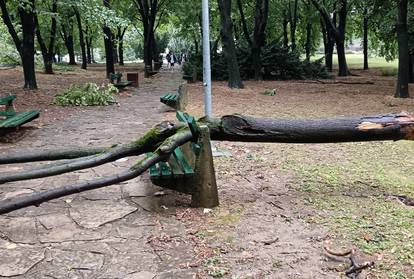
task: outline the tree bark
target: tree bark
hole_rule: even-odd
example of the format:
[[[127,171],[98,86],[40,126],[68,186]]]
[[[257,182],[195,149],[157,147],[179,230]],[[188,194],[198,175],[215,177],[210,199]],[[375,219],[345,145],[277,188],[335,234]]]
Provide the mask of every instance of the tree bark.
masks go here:
[[[348,76],[350,73],[347,65],[345,51],[345,38],[346,26],[348,10],[347,4],[348,4],[347,0],[338,0],[339,6],[339,13],[338,11],[339,20],[338,27],[336,26],[335,17],[336,13],[334,13],[333,19],[324,7],[320,5],[318,1],[314,0],[311,0],[312,3],[319,12],[325,23],[328,34],[332,34],[335,40],[336,45],[337,49],[339,69],[338,76]]]
[[[0,7],[2,14],[1,16],[12,38],[16,48],[20,56],[22,62],[24,77],[24,88],[32,90],[33,89],[37,89],[37,85],[35,71],[34,57],[35,53],[34,42],[35,34],[34,11],[34,0],[30,0],[20,4],[18,7],[18,14],[20,18],[23,37],[24,38],[20,39],[14,27],[5,1],[4,0],[0,0]]]
[[[251,48],[252,46],[252,42],[249,31],[248,32],[247,24],[244,13],[242,1],[241,0],[237,0],[237,4],[240,15],[240,21],[241,19],[243,33],[246,41],[249,45]]]
[[[28,2],[24,2],[23,6],[19,6],[18,10],[21,21],[22,26],[23,38],[22,42],[21,55],[23,67],[24,77],[25,81],[24,88],[32,90],[37,89],[37,85],[35,71],[35,61],[34,57],[35,53],[34,43],[35,37],[34,9],[34,0],[29,0]]]
[[[79,34],[79,40],[81,49],[82,59],[82,64],[81,68],[86,70],[87,68],[87,60],[86,49],[85,45],[84,32],[82,26],[82,22],[80,14],[78,9],[74,6],[73,7],[73,8],[77,22]]]
[[[292,5],[292,0],[289,0],[289,20],[290,24],[291,42],[291,47],[292,51],[295,51],[296,47],[296,36],[297,18],[298,0],[293,0],[293,8]]]
[[[308,62],[310,62],[310,59],[312,51],[312,24],[311,22],[307,22],[306,29],[306,42],[305,46],[306,60]]]
[[[409,83],[414,83],[414,54],[410,54],[409,67]]]
[[[220,13],[221,25],[221,38],[223,45],[224,55],[226,59],[229,76],[228,85],[231,88],[243,88],[242,80],[240,75],[239,66],[236,53],[236,49],[234,41],[233,32],[233,23],[231,19],[231,11],[232,5],[231,0],[218,0],[218,4]]]
[[[251,117],[239,115],[233,115],[223,116],[220,120],[210,123],[211,136],[211,140],[228,141],[260,142],[299,143],[327,143],[369,141],[398,140],[414,140],[414,117],[405,113],[399,114],[391,114],[374,116],[331,119],[311,120],[291,120],[259,119]]]
[[[68,25],[69,29],[66,29],[65,25],[62,21],[61,27],[62,33],[62,37],[68,53],[69,57],[69,65],[78,65],[76,64],[74,48],[73,31],[73,22],[72,17],[68,17]]]
[[[43,39],[40,28],[38,20],[37,12],[35,12],[34,19],[36,31],[36,34],[38,41],[42,54],[44,65],[45,70],[45,74],[53,74],[53,67],[55,48],[56,31],[57,25],[56,17],[55,16],[57,12],[57,0],[52,0],[52,6],[51,11],[54,15],[51,20],[51,27],[50,29],[49,44],[47,48],[46,44]]]
[[[251,49],[251,53],[252,65],[254,73],[254,80],[262,80],[262,71],[261,50],[264,45],[266,37],[265,32],[267,23],[269,7],[269,0],[256,0],[255,15],[254,27],[252,45]]]
[[[398,11],[396,27],[397,32],[398,48],[399,60],[398,75],[398,79],[396,91],[395,96],[397,98],[409,98],[409,89],[408,85],[409,81],[409,58],[408,29],[407,23],[408,5],[408,0],[398,0]]]
[[[105,53],[106,59],[106,70],[107,78],[109,78],[111,73],[115,72],[114,60],[113,53],[113,43],[112,45],[113,39],[113,35],[109,27],[105,24],[103,28],[104,38]],[[110,8],[110,0],[103,0],[103,3],[105,7]]]
[[[127,29],[126,27],[122,29],[121,27],[118,27],[117,30],[118,47],[119,65],[122,66],[124,65],[124,52],[123,41],[124,35]]]
[[[283,26],[283,46],[286,50],[287,49],[289,45],[288,30],[288,21],[287,16],[285,13],[282,24]]]
[[[364,8],[363,17],[363,44],[364,62],[364,70],[368,70],[369,69],[368,60],[368,30],[369,26],[368,9],[367,7]]]

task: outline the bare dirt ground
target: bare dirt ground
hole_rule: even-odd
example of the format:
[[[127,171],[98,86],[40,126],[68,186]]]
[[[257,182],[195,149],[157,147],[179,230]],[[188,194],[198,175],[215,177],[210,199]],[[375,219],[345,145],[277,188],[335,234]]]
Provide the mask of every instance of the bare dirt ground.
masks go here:
[[[75,195],[0,217],[0,276],[23,278],[309,278],[341,278],[349,265],[348,258],[330,256],[323,247],[338,252],[354,248],[357,262],[374,261],[375,267],[364,272],[359,278],[412,278],[414,264],[413,253],[414,210],[398,200],[397,195],[414,196],[414,177],[411,170],[414,163],[414,146],[410,142],[303,145],[216,142],[215,148],[230,151],[231,156],[214,158],[221,205],[211,211],[189,208],[189,198],[150,186],[147,177],[103,189]],[[18,95],[17,109],[42,108],[42,116],[31,125],[41,129],[30,129],[30,134],[15,143],[0,144],[0,153],[38,148],[83,145],[105,146],[134,139],[162,119],[175,119],[174,114],[157,101],[165,91],[175,91],[180,81],[179,73],[165,73],[144,81],[140,89],[126,92],[118,98],[120,105],[102,108],[62,108],[51,105],[54,94],[73,83],[104,82],[100,68],[86,72],[68,72],[51,76],[39,75],[40,91],[27,93],[20,89],[21,73],[17,70],[0,71],[0,94],[15,91]],[[375,84],[323,84],[313,81],[247,81],[243,90],[230,90],[221,81],[213,84],[213,106],[215,116],[240,113],[261,117],[290,118],[313,118],[407,111],[414,112],[414,100],[393,100],[394,78],[381,77],[376,70],[365,73],[354,71],[361,76],[335,80],[346,82],[371,82]],[[131,164],[130,160],[96,168],[92,171],[81,171],[58,177],[1,185],[0,199],[15,196],[113,173]],[[203,99],[201,82],[189,85],[189,112],[197,116],[203,116]],[[1,171],[17,171],[29,167],[22,165],[1,167]],[[263,95],[266,89],[277,89],[274,96]]]

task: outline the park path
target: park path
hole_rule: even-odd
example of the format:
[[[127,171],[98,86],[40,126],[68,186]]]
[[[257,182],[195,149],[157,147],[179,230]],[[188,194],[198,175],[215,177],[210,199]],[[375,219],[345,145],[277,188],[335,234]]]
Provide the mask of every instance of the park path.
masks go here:
[[[168,209],[169,205],[177,197],[151,185],[146,174],[141,178],[109,187],[66,197],[43,204],[38,207],[30,207],[0,217],[0,278],[14,276],[13,278],[118,278],[134,279],[161,278],[192,278],[195,271],[177,267],[183,263],[193,261],[193,246],[183,238],[186,229]],[[81,108],[79,113],[69,116],[64,120],[43,127],[17,143],[6,146],[8,152],[34,149],[79,146],[109,146],[115,143],[124,143],[137,138],[162,119],[166,107],[159,102],[159,97],[166,92],[176,91],[182,81],[181,72],[163,72],[147,81],[141,82],[139,89],[130,89],[131,96],[119,98],[119,105],[100,108]],[[81,171],[55,177],[5,184],[0,189],[0,200],[34,192],[116,173],[133,164],[138,159],[133,157],[89,170]],[[1,171],[19,171],[28,167],[24,165],[13,165],[8,167],[2,166]]]

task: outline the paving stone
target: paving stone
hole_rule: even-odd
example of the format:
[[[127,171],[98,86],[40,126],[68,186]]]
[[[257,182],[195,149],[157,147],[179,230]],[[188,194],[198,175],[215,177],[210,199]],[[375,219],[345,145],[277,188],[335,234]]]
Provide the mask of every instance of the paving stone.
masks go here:
[[[0,276],[8,277],[22,275],[44,259],[44,248],[28,245],[20,245],[0,239]]]
[[[14,242],[30,244],[35,244],[37,241],[37,234],[35,220],[34,218],[26,217],[21,217],[11,218],[0,216],[0,232],[4,235],[10,240]]]
[[[137,210],[137,208],[130,205],[123,200],[119,201],[106,201],[90,201],[84,202],[74,201],[71,205],[70,213],[75,222],[81,226],[87,228],[97,228],[107,223],[115,221]]]

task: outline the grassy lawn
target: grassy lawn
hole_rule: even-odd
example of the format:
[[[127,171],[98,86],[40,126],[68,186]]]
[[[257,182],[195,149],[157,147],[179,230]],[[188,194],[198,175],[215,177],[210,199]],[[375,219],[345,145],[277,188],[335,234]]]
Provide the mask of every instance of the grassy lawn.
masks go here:
[[[382,57],[373,56],[369,57],[369,67],[372,68],[397,68],[398,66],[398,60],[391,61],[387,61]],[[352,68],[357,68],[355,69],[363,68],[363,54],[346,54],[347,62],[349,67]],[[334,54],[334,65],[337,65],[337,56],[338,55]],[[318,59],[322,57],[322,55],[316,55],[313,59]]]

